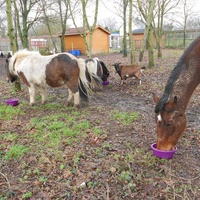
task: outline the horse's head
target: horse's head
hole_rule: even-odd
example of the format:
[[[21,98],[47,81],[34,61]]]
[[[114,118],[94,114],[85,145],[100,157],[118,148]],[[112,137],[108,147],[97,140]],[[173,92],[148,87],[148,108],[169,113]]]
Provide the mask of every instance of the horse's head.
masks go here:
[[[162,105],[159,110],[159,100],[160,100],[154,93],[153,97],[155,104],[156,102],[155,113],[155,117],[157,128],[157,138],[156,142],[157,146],[157,149],[162,150],[166,150],[168,151],[174,149],[177,142],[180,137],[184,131],[186,126],[186,117],[185,112],[178,109],[178,101],[176,95],[173,99],[169,100]]]
[[[109,77],[110,73],[108,69],[103,61],[99,61],[103,71],[103,73],[101,77],[102,82],[103,81],[107,81],[108,77]]]
[[[13,82],[18,78],[12,74],[11,73],[9,68],[10,58],[11,60],[11,55],[7,57],[6,60],[5,68],[6,72],[6,79],[9,83],[9,81]]]

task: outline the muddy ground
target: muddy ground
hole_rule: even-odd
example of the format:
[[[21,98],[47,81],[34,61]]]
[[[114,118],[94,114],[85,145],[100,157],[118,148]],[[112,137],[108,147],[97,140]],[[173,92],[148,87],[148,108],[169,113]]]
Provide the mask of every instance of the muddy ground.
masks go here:
[[[192,97],[187,110],[187,115],[188,123],[184,134],[177,144],[178,150],[172,160],[166,161],[162,161],[153,157],[150,146],[156,140],[156,136],[154,116],[154,103],[152,99],[152,93],[154,92],[161,95],[169,75],[169,74],[182,54],[182,50],[164,50],[163,57],[159,59],[155,58],[156,67],[152,69],[146,69],[142,78],[142,84],[138,85],[137,81],[133,79],[128,79],[127,84],[120,85],[120,78],[116,73],[112,65],[116,62],[120,62],[125,64],[129,64],[129,57],[125,58],[120,53],[114,53],[107,55],[98,55],[98,58],[102,60],[108,67],[110,71],[109,84],[93,94],[90,100],[89,108],[80,108],[90,113],[86,118],[91,124],[98,120],[99,125],[106,135],[106,142],[113,148],[108,148],[105,157],[98,158],[94,163],[90,165],[91,160],[83,158],[78,168],[84,168],[88,160],[88,169],[76,176],[76,184],[81,181],[81,175],[86,174],[96,169],[99,164],[106,163],[97,179],[93,176],[92,182],[98,182],[98,180],[102,183],[101,187],[88,187],[81,191],[73,189],[69,187],[64,191],[62,183],[59,191],[57,187],[60,183],[56,183],[52,180],[49,186],[41,185],[39,190],[35,191],[31,180],[27,180],[27,185],[17,181],[20,175],[18,163],[13,161],[9,163],[2,160],[0,164],[0,195],[0,199],[18,199],[22,198],[22,194],[26,194],[26,191],[31,191],[30,199],[117,199],[183,199],[188,199],[195,200],[199,199],[200,193],[200,100],[200,87],[198,87]],[[126,162],[122,159],[118,164],[125,162],[132,173],[132,182],[128,179],[123,181],[119,180],[119,173],[116,172],[119,166],[114,165],[114,160],[108,161],[108,154],[114,154],[127,155],[127,152],[134,154],[134,149],[141,149],[143,155],[136,155],[138,165],[133,162]],[[6,98],[11,97],[15,97],[17,93],[11,93],[13,86],[5,81],[4,65],[5,59],[1,58],[0,63],[1,88],[0,89],[0,104],[3,105]],[[115,110],[126,113],[137,112],[140,118],[130,125],[126,126],[121,124],[119,120],[111,118],[110,115]],[[64,105],[65,101],[66,87],[61,88],[48,88],[49,98],[49,102],[56,102]],[[37,116],[41,117],[48,114],[41,108],[41,113],[35,112],[28,105],[25,120],[23,117],[23,122]],[[19,93],[20,101],[28,103],[29,99],[27,88],[23,86],[23,90]],[[3,131],[16,129],[15,124],[10,124],[6,126],[4,119],[0,119]],[[146,174],[148,171],[149,175],[142,178],[133,178],[137,174]],[[150,158],[149,162],[142,162],[146,153]],[[8,192],[12,188],[13,194],[7,198],[4,193]],[[145,55],[142,65],[147,67],[147,55]],[[134,184],[135,189],[131,190],[127,184]],[[30,156],[23,158],[25,162],[30,162]],[[23,128],[18,126],[19,133],[23,135]],[[111,169],[112,173],[106,173],[107,167]],[[8,180],[10,184],[9,189],[6,183]],[[159,172],[162,176],[159,181]],[[5,147],[1,147],[0,150],[3,151]],[[138,60],[138,52],[135,59]]]

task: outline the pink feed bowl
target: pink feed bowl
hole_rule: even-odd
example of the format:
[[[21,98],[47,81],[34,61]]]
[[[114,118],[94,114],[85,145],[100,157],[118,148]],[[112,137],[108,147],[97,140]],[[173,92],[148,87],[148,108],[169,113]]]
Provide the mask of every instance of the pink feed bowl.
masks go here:
[[[19,100],[14,98],[15,99],[8,99],[5,101],[7,105],[16,106],[19,104]]]
[[[174,154],[177,150],[177,147],[174,148],[176,149],[169,151],[165,151],[156,149],[156,143],[154,143],[151,145],[151,149],[153,150],[153,153],[156,157],[165,159],[169,159],[173,158]]]
[[[108,81],[104,81],[103,80],[102,85],[106,85],[104,86],[109,85],[110,82]]]

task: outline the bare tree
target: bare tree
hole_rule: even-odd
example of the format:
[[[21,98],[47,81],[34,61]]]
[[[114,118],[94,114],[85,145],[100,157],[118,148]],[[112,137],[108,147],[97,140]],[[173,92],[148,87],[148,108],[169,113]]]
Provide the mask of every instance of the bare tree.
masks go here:
[[[82,16],[83,21],[82,22],[84,30],[85,30],[84,33],[79,32],[81,33],[79,34],[83,37],[84,43],[86,47],[86,54],[89,59],[92,55],[92,47],[93,37],[93,33],[96,27],[97,22],[98,10],[99,0],[95,0],[95,4],[94,13],[93,22],[92,26],[90,25],[88,16],[87,13],[89,5],[91,10],[90,0],[81,0],[81,4],[82,10],[81,8]],[[77,29],[78,31],[78,27],[77,24],[75,20],[75,17],[73,13],[71,7],[72,9],[71,1],[69,0],[67,0],[69,5],[71,15],[74,25]],[[87,30],[89,33],[89,41],[87,38]]]
[[[116,18],[112,17],[113,18],[106,18],[100,21],[99,22],[100,25],[106,29],[111,32],[118,31],[119,27],[117,26],[117,22]]]
[[[12,10],[12,4],[10,0],[6,0],[6,11],[7,15],[8,31],[8,35],[10,40],[10,44],[12,52],[13,53],[15,53],[17,51],[17,47],[16,40],[17,40],[15,36],[13,23]],[[19,77],[15,82],[15,89],[16,91],[20,91],[21,89],[21,85],[19,79]]]
[[[167,13],[175,7],[177,6],[180,1],[181,0],[174,0],[173,2],[170,0],[157,0],[153,19],[154,33],[156,39],[158,52],[158,57],[162,57],[162,53],[161,48],[162,39],[164,32],[163,28],[164,26],[164,20]]]
[[[37,20],[39,16],[41,13],[40,7],[38,5],[38,1],[40,0],[29,0],[31,1],[23,0],[16,0],[14,1],[15,13],[16,17],[18,34],[19,34],[23,48],[29,48],[28,36],[28,32],[29,30]],[[30,15],[31,13],[31,17]]]
[[[7,21],[6,16],[6,11],[5,13],[6,9],[6,4],[5,0],[0,0],[0,10],[1,8],[0,19],[1,23],[0,24],[0,35],[4,37],[5,35],[6,37],[6,27],[7,29],[6,25]]]
[[[126,31],[127,27],[127,15],[128,1],[130,0],[123,0],[123,33],[124,31],[123,38],[123,56],[126,57],[127,55],[127,29]]]
[[[67,25],[67,20],[71,18],[71,13],[73,13],[73,15],[76,15],[78,12],[79,11],[78,4],[79,3],[78,0],[73,0],[75,1],[69,0],[57,0],[58,9],[59,11],[58,15],[60,16],[61,30],[61,52],[65,52],[65,36]]]
[[[133,0],[129,0],[129,38],[130,54],[130,60],[131,64],[134,64],[135,62],[135,52],[133,40],[132,23],[133,25]]]
[[[53,35],[50,23],[50,17],[47,12],[48,11],[51,9],[52,3],[51,1],[49,5],[49,2],[48,4],[46,0],[41,0],[40,3],[42,10],[44,16],[42,17],[44,21],[44,23],[46,26],[48,30],[48,32],[50,36],[54,49],[57,49],[55,42],[53,38]]]
[[[144,19],[145,23],[145,30],[144,34],[143,43],[140,52],[139,61],[142,61],[144,52],[144,51],[148,46],[148,51],[149,65],[150,69],[152,67],[154,67],[154,63],[153,46],[153,27],[152,23],[153,19],[153,11],[155,7],[155,4],[156,0],[149,0],[148,7],[148,8],[146,11],[144,10],[146,2],[142,2],[142,0],[137,0],[138,6],[139,9]]]
[[[188,27],[187,28],[188,24],[188,20],[193,16],[195,16],[199,13],[195,12],[195,8],[194,10],[196,4],[195,4],[197,0],[192,0],[194,1],[188,0],[180,0],[179,6],[176,8],[179,10],[176,10],[176,14],[177,16],[174,20],[174,22],[178,24],[182,29],[183,27],[183,47],[186,48],[186,31]]]

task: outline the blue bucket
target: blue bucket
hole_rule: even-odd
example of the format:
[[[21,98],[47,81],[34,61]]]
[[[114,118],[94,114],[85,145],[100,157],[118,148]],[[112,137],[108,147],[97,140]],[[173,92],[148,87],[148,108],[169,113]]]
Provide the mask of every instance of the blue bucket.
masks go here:
[[[81,54],[80,50],[76,50],[76,55],[78,56],[82,55]]]
[[[72,54],[72,50],[67,50],[69,51],[67,52]]]

